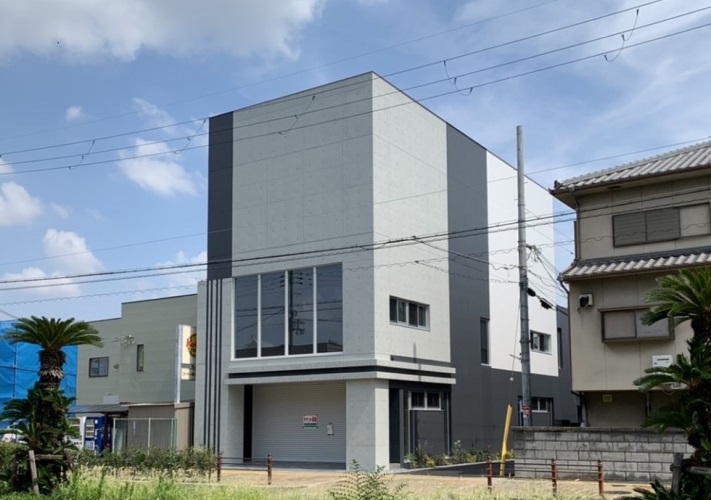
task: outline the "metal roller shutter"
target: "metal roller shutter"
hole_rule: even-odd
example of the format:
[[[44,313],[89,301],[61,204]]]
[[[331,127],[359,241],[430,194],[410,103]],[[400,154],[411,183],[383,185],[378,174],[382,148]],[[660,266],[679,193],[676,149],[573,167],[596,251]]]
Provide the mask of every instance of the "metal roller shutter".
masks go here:
[[[328,462],[345,463],[346,388],[344,382],[331,382],[327,383],[302,383],[254,386],[253,413],[253,458],[266,457],[270,452],[275,461],[310,462]],[[304,425],[304,416],[317,416],[316,427]],[[333,435],[328,435],[328,423],[333,425]]]

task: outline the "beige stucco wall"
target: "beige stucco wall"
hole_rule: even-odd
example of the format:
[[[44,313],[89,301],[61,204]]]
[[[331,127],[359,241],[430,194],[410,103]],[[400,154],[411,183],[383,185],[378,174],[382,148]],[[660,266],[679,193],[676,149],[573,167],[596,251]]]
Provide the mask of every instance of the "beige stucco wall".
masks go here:
[[[613,228],[612,215],[657,208],[666,208],[701,203],[708,203],[711,198],[711,176],[699,177],[630,188],[618,189],[575,198],[579,206],[577,239],[580,259],[589,259],[630,255],[697,247],[711,245],[711,234],[685,237],[671,241],[614,248],[613,243]],[[682,226],[682,237],[685,230]]]
[[[622,277],[579,281],[570,283],[570,305],[569,314],[571,337],[571,358],[573,391],[611,391],[636,389],[632,381],[644,374],[644,370],[652,366],[652,355],[674,355],[685,353],[687,349],[686,341],[692,333],[688,324],[683,324],[677,327],[673,339],[602,342],[602,316],[600,309],[631,307],[644,305],[643,296],[647,291],[655,286],[655,278],[660,275],[639,275]],[[592,294],[594,306],[587,308],[579,308],[577,302],[580,294]]]

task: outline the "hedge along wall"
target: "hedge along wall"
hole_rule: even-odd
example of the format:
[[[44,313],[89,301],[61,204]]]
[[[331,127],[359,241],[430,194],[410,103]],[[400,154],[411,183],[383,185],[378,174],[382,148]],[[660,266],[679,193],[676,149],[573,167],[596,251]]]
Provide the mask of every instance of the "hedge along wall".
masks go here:
[[[639,428],[592,428],[570,427],[513,427],[512,434],[514,443],[515,461],[519,468],[516,472],[516,477],[550,477],[550,466],[543,465],[543,461],[555,459],[561,469],[565,469],[566,463],[587,466],[585,470],[593,471],[598,460],[602,460],[605,479],[644,482],[650,482],[657,479],[668,483],[671,479],[670,467],[675,452],[681,452],[688,456],[694,451],[686,442],[686,434],[682,432],[670,431],[659,433]]]

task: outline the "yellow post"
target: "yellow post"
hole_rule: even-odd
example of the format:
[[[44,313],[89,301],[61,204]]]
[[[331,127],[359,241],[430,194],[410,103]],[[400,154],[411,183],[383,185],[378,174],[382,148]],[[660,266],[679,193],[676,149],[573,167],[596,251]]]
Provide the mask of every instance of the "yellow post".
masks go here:
[[[508,405],[507,409],[504,432],[503,436],[501,454],[500,477],[504,477],[505,473],[505,468],[507,451],[508,436],[509,436],[513,409],[512,405]]]

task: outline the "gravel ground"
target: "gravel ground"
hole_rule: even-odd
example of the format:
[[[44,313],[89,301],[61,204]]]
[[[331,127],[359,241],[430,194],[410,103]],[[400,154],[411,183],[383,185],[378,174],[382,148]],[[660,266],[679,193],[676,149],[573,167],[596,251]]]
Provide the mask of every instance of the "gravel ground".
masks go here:
[[[449,494],[464,495],[487,491],[486,478],[480,477],[459,477],[395,474],[388,477],[392,485],[405,484],[405,491],[416,493],[418,498],[447,498]],[[292,490],[309,496],[321,497],[337,484],[343,473],[334,471],[274,470],[271,489]],[[521,494],[523,499],[539,495],[547,496],[552,493],[551,482],[541,480],[507,479],[493,478],[493,492]],[[227,470],[222,472],[222,481],[229,484],[238,484],[267,487],[267,475],[265,471],[236,470]],[[598,487],[596,482],[580,481],[558,481],[558,491],[561,497],[584,498],[597,498]],[[641,485],[615,482],[605,484],[605,498],[612,499],[633,493],[633,488]]]

